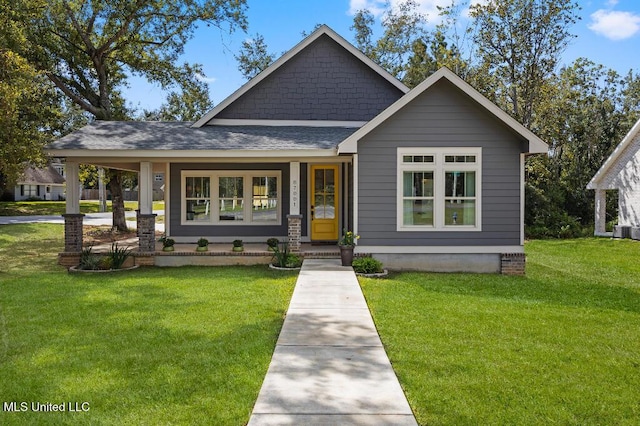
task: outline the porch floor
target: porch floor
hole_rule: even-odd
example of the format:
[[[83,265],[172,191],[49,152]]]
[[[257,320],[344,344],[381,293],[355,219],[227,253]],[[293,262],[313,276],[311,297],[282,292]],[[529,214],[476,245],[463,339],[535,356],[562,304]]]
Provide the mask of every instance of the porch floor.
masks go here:
[[[244,252],[233,252],[231,243],[210,243],[206,252],[196,252],[196,243],[174,244],[174,252],[164,252],[162,244],[157,241],[154,255],[167,256],[183,256],[187,255],[210,256],[272,256],[273,252],[268,251],[265,243],[244,243]],[[338,245],[316,245],[309,243],[302,243],[300,254],[305,258],[340,258],[340,253]],[[130,238],[124,240],[116,241],[120,247],[127,247],[137,252],[138,244],[138,238]],[[93,252],[98,253],[104,253],[110,250],[111,242],[93,246]]]

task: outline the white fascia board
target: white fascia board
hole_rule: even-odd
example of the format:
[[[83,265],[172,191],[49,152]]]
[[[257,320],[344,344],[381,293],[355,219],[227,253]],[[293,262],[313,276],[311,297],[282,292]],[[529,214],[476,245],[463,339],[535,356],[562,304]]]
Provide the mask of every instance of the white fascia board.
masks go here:
[[[125,159],[136,159],[142,161],[146,159],[183,159],[196,158],[201,161],[206,159],[215,158],[250,158],[255,159],[276,158],[333,157],[337,156],[336,149],[309,149],[287,150],[96,150],[74,149],[67,150],[59,149],[48,151],[49,155],[60,157],[73,158],[79,157],[84,158],[98,158],[103,161],[104,158],[124,160]]]
[[[614,150],[588,184],[586,189],[608,189],[606,188],[601,188],[601,183],[609,170],[618,160],[622,154],[640,132],[640,120],[638,120],[620,143]]]
[[[446,67],[442,67],[417,86],[370,121],[349,137],[339,144],[338,151],[340,154],[357,153],[357,142],[412,101],[442,78],[445,78],[486,109],[529,142],[528,153],[548,153],[548,145],[528,129],[514,119],[492,102],[454,73]]]
[[[316,127],[320,128],[329,127],[356,128],[362,127],[367,122],[363,121],[336,121],[314,120],[263,120],[241,119],[215,119],[210,120],[207,125],[228,126],[262,126],[285,127]]]
[[[347,41],[326,25],[323,25],[291,49],[258,75],[246,83],[206,114],[191,126],[193,127],[201,127],[205,125],[221,111],[261,82],[295,56],[320,37],[326,34],[348,51],[404,93],[409,92],[409,89],[401,82],[365,55]]]
[[[519,245],[511,246],[368,246],[359,244],[355,248],[355,253],[382,254],[489,254],[512,253],[524,253],[524,247]]]

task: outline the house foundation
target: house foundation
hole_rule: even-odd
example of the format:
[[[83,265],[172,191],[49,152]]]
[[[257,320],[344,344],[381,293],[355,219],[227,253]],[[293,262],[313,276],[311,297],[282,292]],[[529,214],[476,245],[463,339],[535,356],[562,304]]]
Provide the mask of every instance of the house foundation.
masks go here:
[[[501,267],[500,272],[505,275],[525,275],[526,257],[524,253],[503,253],[501,256]]]

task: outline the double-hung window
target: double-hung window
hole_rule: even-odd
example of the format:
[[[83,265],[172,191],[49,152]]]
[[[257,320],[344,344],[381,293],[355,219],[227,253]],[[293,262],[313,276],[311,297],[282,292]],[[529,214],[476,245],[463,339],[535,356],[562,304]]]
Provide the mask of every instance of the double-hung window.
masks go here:
[[[459,230],[469,230],[476,231],[481,229],[480,212],[481,148],[398,148],[398,204],[397,227],[398,231]]]
[[[281,221],[281,171],[182,171],[182,189],[183,193],[182,212],[182,223],[188,225],[193,224],[246,225],[279,225]]]

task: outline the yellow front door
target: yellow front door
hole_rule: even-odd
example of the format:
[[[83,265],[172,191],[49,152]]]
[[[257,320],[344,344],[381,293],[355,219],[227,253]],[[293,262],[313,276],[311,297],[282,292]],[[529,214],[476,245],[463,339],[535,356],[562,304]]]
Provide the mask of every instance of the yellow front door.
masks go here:
[[[338,240],[338,221],[339,193],[338,166],[328,165],[311,165],[311,240],[319,241],[334,240]]]

